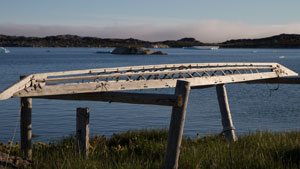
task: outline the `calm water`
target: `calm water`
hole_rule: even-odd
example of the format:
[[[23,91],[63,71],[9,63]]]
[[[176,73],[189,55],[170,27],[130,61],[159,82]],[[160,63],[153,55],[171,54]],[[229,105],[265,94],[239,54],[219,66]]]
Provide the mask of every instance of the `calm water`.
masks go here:
[[[96,51],[108,51],[112,48],[7,48],[12,52],[8,54],[0,54],[0,87],[1,91],[18,81],[20,75],[45,72],[82,69],[140,65],[180,63],[213,62],[278,62],[300,74],[300,50],[294,49],[221,49],[214,51],[204,51],[177,49],[164,49],[170,55],[154,56],[124,56],[105,54],[97,54]],[[168,128],[171,111],[170,107],[125,104],[113,103],[45,100],[34,99],[32,116],[33,134],[40,135],[33,141],[46,141],[75,133],[75,115],[77,107],[89,107],[91,111],[90,127],[92,135],[101,134],[106,136],[131,129]],[[232,116],[237,134],[241,134],[256,130],[287,131],[300,129],[300,96],[300,85],[263,85],[229,84],[227,89]],[[209,89],[193,90],[190,95],[184,132],[185,136],[195,137],[197,132],[202,136],[222,132],[221,121],[216,95],[215,88],[207,88]],[[16,140],[19,138],[19,99],[11,99],[0,102],[0,141],[6,141],[12,138],[16,127]],[[150,92],[163,93],[172,93],[174,89],[158,89]],[[286,56],[281,60],[279,56]],[[275,91],[271,90],[280,87]]]

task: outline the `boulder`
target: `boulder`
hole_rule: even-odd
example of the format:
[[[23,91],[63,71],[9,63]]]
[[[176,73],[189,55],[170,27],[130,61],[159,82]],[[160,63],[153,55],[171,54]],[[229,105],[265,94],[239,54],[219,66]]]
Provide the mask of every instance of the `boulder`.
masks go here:
[[[147,48],[143,47],[130,47],[124,46],[122,47],[117,47],[110,53],[114,54],[118,54],[131,55],[165,55],[168,53],[161,51],[153,51]]]

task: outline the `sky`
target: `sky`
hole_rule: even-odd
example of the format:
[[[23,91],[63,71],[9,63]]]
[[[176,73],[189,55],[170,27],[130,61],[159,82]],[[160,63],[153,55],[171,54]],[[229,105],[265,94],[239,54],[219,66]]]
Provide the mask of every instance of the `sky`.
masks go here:
[[[40,37],[65,34],[72,34],[82,36],[93,36],[103,38],[135,38],[143,40],[155,41],[168,40],[176,40],[185,37],[193,37],[202,42],[221,42],[232,39],[247,38],[257,38],[270,36],[285,33],[291,33],[300,34],[300,0],[193,0],[84,0],[22,0],[1,0],[0,21],[0,34],[23,36],[36,36]]]

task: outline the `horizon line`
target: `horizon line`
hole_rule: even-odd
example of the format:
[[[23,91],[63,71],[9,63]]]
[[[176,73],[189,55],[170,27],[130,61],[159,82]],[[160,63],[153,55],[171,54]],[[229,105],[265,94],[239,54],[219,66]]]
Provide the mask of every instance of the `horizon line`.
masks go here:
[[[14,35],[0,34],[0,36],[10,36],[17,37],[34,38],[45,38],[49,37],[64,36],[77,36],[81,38],[85,38],[86,37],[90,38],[107,39],[112,39],[123,40],[132,39],[141,41],[154,43],[168,41],[178,41],[182,39],[188,38],[192,38],[201,43],[208,44],[214,44],[223,43],[228,41],[237,40],[251,40],[260,39],[269,38],[282,35],[299,35],[300,37],[300,34],[292,33],[286,33],[274,34],[274,35],[257,38],[250,38],[232,39],[226,40],[222,42],[206,42],[200,41],[193,37],[185,37],[175,40],[168,40],[170,39],[156,41],[142,40],[142,39],[130,37],[131,38],[105,38],[94,36],[88,36],[73,34],[68,34],[68,33],[66,34],[49,35],[43,36],[34,36],[18,35]]]

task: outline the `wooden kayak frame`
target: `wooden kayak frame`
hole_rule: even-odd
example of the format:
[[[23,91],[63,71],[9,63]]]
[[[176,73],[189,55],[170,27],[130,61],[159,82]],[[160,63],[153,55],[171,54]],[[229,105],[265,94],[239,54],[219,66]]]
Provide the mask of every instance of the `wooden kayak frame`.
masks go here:
[[[12,98],[21,98],[21,148],[26,158],[32,159],[32,151],[31,144],[32,134],[31,115],[33,98],[65,100],[116,102],[136,104],[145,104],[167,106],[172,106],[172,111],[168,137],[167,149],[163,166],[166,169],[177,168],[184,125],[185,117],[189,94],[191,89],[198,89],[210,87],[216,87],[217,96],[221,113],[223,130],[225,136],[228,140],[237,141],[231,116],[225,84],[230,83],[266,84],[300,84],[300,79],[297,73],[277,63],[188,63],[186,64],[177,64],[155,65],[124,67],[93,69],[33,74],[20,77],[20,81],[7,89],[0,93],[0,100]],[[77,108],[77,124],[84,135],[79,135],[81,144],[76,147],[88,148],[89,118],[89,109],[83,109]],[[175,94],[142,93],[133,93],[132,90],[152,89],[157,88],[175,88]],[[295,76],[292,78],[286,78],[290,76]]]

